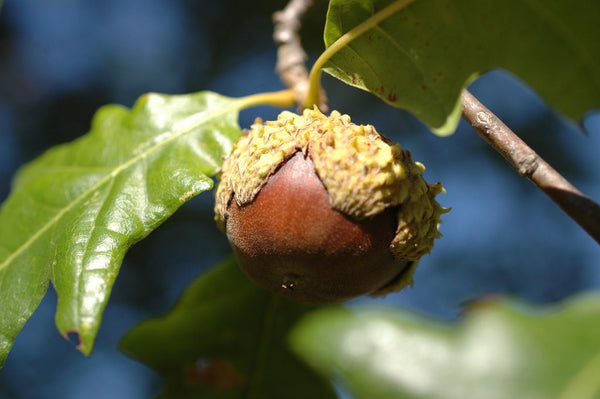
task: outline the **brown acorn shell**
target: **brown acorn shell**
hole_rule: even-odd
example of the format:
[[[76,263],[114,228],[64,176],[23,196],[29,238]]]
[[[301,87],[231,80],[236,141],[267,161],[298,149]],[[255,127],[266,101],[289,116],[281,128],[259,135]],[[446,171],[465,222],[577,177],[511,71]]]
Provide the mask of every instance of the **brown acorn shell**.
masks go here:
[[[382,285],[395,279],[407,267],[407,262],[395,260],[389,248],[396,231],[396,213],[393,207],[373,217],[357,221],[331,207],[327,191],[316,173],[311,158],[298,151],[272,175],[252,202],[241,207],[234,201],[230,202],[227,233],[242,269],[253,281],[277,293],[300,302],[321,304],[338,302],[378,290]]]

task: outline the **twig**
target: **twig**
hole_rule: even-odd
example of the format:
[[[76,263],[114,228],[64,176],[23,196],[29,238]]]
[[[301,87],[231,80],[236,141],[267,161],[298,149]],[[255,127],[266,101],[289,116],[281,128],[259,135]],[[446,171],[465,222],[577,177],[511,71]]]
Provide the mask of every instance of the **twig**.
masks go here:
[[[519,174],[529,179],[535,184],[559,206],[564,212],[581,226],[588,234],[600,244],[600,206],[590,198],[583,194],[554,169],[487,108],[482,104],[468,91],[464,90],[462,96],[463,118],[469,122],[477,133],[484,139],[497,151],[517,170]]]
[[[309,89],[308,72],[305,63],[308,57],[302,47],[300,39],[299,32],[301,25],[301,20],[307,11],[313,4],[313,0],[290,0],[286,7],[273,15],[274,29],[273,39],[278,46],[278,51],[276,71],[285,85],[293,89],[296,93],[297,103],[301,108],[304,104]],[[326,98],[324,92],[321,92],[320,107],[324,113],[326,110]]]

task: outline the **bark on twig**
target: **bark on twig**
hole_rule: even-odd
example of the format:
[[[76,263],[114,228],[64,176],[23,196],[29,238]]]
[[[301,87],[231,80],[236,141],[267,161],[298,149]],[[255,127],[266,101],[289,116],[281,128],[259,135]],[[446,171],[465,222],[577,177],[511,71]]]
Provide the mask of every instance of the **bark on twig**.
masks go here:
[[[517,170],[519,174],[529,179],[535,184],[575,221],[593,238],[600,244],[600,206],[590,198],[583,194],[554,169],[487,108],[482,104],[468,91],[464,90],[462,96],[463,118],[469,122],[477,133],[489,143],[497,151]]]
[[[305,63],[308,57],[302,47],[299,33],[302,18],[313,4],[313,0],[291,0],[283,10],[277,12],[273,15],[274,29],[273,39],[278,46],[278,53],[277,58],[276,71],[285,85],[290,88],[294,89],[297,99],[297,104],[301,107],[304,103],[309,89],[308,72]],[[326,110],[326,98],[322,92],[320,108],[324,113]]]

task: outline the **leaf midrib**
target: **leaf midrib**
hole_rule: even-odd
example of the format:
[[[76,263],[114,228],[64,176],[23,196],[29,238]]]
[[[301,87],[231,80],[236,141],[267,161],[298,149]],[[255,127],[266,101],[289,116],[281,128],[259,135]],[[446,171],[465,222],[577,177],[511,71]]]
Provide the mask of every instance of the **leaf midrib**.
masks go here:
[[[87,197],[96,190],[112,179],[116,178],[119,174],[149,155],[156,150],[166,145],[174,140],[187,134],[213,119],[216,119],[228,113],[240,108],[242,104],[240,100],[233,100],[230,106],[222,107],[216,113],[197,112],[183,119],[192,118],[202,113],[208,114],[206,117],[200,118],[194,123],[173,134],[167,138],[152,145],[129,160],[121,164],[76,197],[47,222],[28,239],[4,260],[0,265],[0,273],[5,269],[19,256],[29,248],[65,215],[73,209]],[[166,131],[160,134],[162,135],[170,132]]]
[[[595,355],[578,370],[576,374],[571,377],[563,391],[558,398],[561,399],[592,399],[596,394],[600,392],[600,384],[597,377],[598,373],[600,370],[600,350]]]
[[[260,385],[261,374],[266,366],[266,361],[270,348],[275,321],[274,317],[277,311],[277,307],[279,302],[277,297],[275,294],[269,293],[265,311],[263,315],[261,329],[259,330],[259,334],[256,351],[253,364],[253,368],[249,377],[247,388],[243,394],[243,398],[254,398],[261,389],[256,390]]]

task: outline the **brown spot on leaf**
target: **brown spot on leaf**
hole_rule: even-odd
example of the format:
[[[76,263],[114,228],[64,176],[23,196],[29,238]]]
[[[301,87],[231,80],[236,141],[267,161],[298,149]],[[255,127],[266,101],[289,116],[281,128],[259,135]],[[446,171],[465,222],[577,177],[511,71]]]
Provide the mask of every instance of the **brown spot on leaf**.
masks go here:
[[[397,98],[397,97],[396,93],[393,92],[388,95],[388,100],[391,102],[396,102]]]
[[[80,331],[76,330],[68,330],[63,336],[66,340],[76,345],[77,350],[81,350],[82,346],[82,341]]]
[[[189,385],[203,385],[208,387],[220,389],[240,386],[243,382],[241,378],[234,369],[230,362],[222,359],[200,359],[185,370],[185,382]]]
[[[381,87],[380,85],[379,91],[382,95],[385,91],[385,89],[383,85]]]

